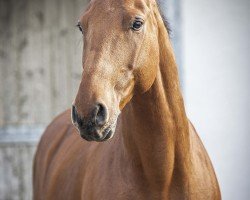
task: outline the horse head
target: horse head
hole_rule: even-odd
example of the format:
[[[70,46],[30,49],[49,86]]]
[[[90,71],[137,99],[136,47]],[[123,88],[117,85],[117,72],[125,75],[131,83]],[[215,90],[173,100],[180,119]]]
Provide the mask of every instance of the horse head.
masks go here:
[[[81,81],[77,95],[72,107],[72,120],[83,138],[89,141],[104,141],[110,139],[114,134],[118,116],[121,111],[135,95],[139,95],[146,92],[152,85],[159,69],[160,55],[160,42],[158,38],[159,30],[158,26],[164,26],[156,0],[92,0],[87,9],[81,16],[77,24],[83,37],[84,44],[82,64],[83,70]]]

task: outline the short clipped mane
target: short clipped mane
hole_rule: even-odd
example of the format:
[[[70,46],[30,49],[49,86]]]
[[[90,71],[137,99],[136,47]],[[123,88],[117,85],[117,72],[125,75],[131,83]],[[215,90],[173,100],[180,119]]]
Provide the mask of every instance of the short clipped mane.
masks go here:
[[[163,11],[164,7],[166,7],[165,3],[163,3],[163,1],[158,0],[157,2],[159,11],[163,20],[165,27],[166,28],[169,35],[170,35],[172,31],[169,23],[166,16],[165,16]]]

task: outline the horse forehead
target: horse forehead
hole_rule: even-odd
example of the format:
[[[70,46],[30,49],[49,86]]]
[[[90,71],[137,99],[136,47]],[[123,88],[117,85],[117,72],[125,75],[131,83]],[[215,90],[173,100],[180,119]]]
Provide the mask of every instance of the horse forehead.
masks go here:
[[[146,3],[146,0],[92,0],[88,8],[83,14],[81,17],[81,21],[85,24],[91,24],[87,22],[92,21],[96,27],[99,23],[99,25],[104,26],[113,25],[121,20],[121,18],[127,18],[133,17],[136,15],[143,15],[147,13],[148,11],[148,7]],[[109,24],[105,23],[105,19],[109,21]],[[104,22],[101,25],[100,21]]]
[[[149,2],[154,0],[92,0],[92,4],[94,7],[98,7],[104,11],[113,11],[118,8],[126,8],[133,7],[139,9],[144,9],[146,4],[147,6]]]
[[[104,11],[107,11],[115,9],[123,5],[124,1],[125,0],[92,0],[91,3],[92,6],[96,8],[100,8]]]

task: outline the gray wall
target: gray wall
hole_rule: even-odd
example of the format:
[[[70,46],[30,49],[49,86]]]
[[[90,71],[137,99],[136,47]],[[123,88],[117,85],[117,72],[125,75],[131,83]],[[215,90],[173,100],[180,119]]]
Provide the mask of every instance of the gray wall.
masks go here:
[[[37,124],[47,124],[53,116],[69,106],[76,91],[81,72],[81,56],[82,44],[81,35],[75,27],[81,10],[85,4],[86,0],[1,0],[0,3],[0,54],[1,58],[0,79],[0,95],[1,99],[0,110],[0,126],[11,126]]]
[[[250,199],[250,150],[249,146],[250,136],[250,58],[250,42],[249,38],[250,34],[250,0],[212,0],[208,1],[192,0],[187,1],[183,1],[183,15],[184,65],[185,97],[188,114],[198,131],[209,153],[215,167],[221,187],[223,199],[228,200],[246,200]]]
[[[88,0],[0,0],[0,113],[0,200],[15,199],[21,199],[26,200],[31,199],[32,186],[31,182],[32,164],[34,152],[36,148],[37,142],[44,128],[52,119],[57,114],[70,107],[78,86],[81,75],[82,36],[75,26],[79,15]]]

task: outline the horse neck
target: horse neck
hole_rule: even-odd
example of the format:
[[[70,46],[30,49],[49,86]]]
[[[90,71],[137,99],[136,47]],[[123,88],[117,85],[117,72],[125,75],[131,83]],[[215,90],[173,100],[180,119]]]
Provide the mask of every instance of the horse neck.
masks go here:
[[[141,95],[135,96],[122,113],[121,118],[122,122],[123,140],[126,155],[134,162],[144,177],[147,181],[151,188],[155,187],[159,189],[162,187],[164,191],[170,186],[173,175],[183,174],[179,177],[183,177],[186,169],[188,169],[189,149],[189,141],[188,120],[186,116],[181,93],[179,87],[179,85],[177,69],[173,53],[166,31],[164,32],[160,33],[160,39],[164,39],[164,42],[160,41],[158,42],[166,45],[161,45],[160,62],[157,75],[155,81],[150,89],[145,93]]]

